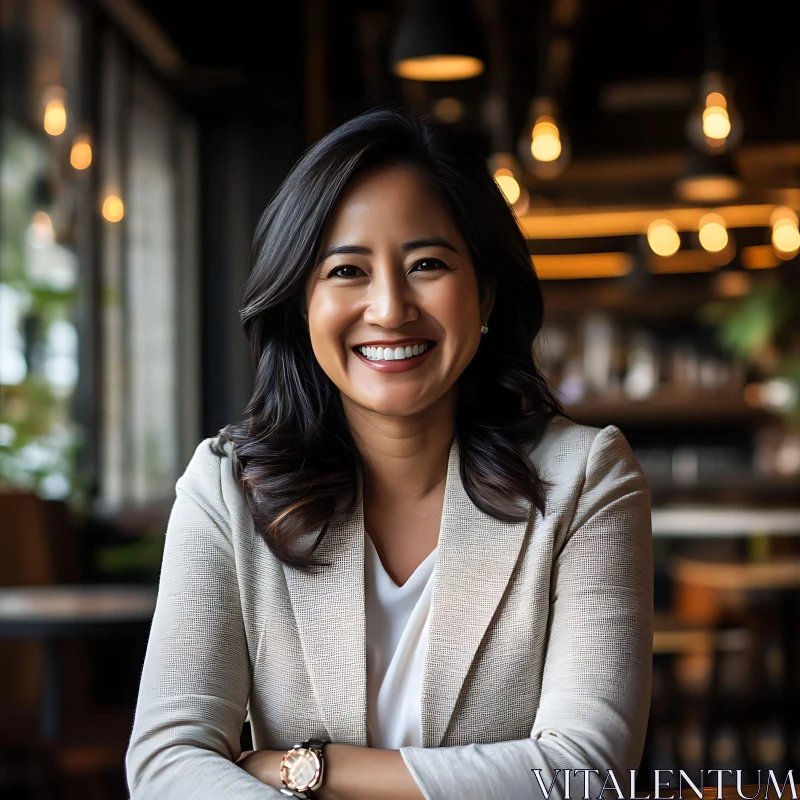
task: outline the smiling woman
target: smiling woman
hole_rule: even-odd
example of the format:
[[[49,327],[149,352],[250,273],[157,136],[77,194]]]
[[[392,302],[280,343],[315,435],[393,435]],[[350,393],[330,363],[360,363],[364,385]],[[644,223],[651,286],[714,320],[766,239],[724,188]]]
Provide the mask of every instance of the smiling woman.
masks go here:
[[[484,164],[411,111],[378,108],[342,126],[315,145],[295,167],[259,222],[242,316],[257,379],[244,421],[201,443],[179,483],[167,534],[158,598],[127,760],[131,798],[259,798],[283,795],[324,800],[368,798],[490,800],[529,798],[565,769],[625,771],[639,765],[650,699],[652,564],[648,489],[628,443],[617,429],[579,426],[562,415],[532,357],[532,346],[542,323],[542,295],[518,224]],[[256,750],[242,755],[239,738],[248,709]]]

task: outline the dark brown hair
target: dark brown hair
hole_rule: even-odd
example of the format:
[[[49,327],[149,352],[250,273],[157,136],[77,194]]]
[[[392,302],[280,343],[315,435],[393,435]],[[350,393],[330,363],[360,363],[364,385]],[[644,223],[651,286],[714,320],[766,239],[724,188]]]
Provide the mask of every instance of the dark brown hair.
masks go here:
[[[302,314],[307,280],[314,266],[324,231],[339,195],[356,176],[390,164],[405,163],[418,169],[429,180],[457,224],[469,248],[480,284],[496,287],[489,335],[483,336],[476,355],[459,378],[456,435],[460,444],[462,481],[472,502],[487,514],[505,521],[523,520],[526,512],[517,502],[526,499],[544,513],[544,487],[528,455],[552,417],[562,411],[534,361],[532,346],[542,324],[544,299],[517,221],[481,158],[467,152],[447,131],[425,122],[415,111],[399,108],[380,108],[364,113],[332,131],[307,151],[289,174],[258,223],[254,238],[252,271],[246,286],[241,318],[250,345],[256,385],[242,421],[224,427],[212,445],[221,456],[226,440],[234,445],[235,471],[258,531],[278,559],[301,570],[320,566],[311,553],[293,553],[291,542],[322,525],[318,545],[333,515],[354,510],[364,466],[346,421],[339,391],[316,361]]]

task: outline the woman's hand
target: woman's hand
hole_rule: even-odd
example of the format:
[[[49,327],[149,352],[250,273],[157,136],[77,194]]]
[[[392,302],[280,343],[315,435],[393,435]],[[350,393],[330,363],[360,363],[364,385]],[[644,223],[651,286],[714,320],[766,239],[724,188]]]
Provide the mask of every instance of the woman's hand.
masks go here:
[[[280,765],[286,751],[256,750],[254,751],[244,751],[236,763],[247,772],[266,784],[276,789],[281,789],[283,785],[280,775]]]

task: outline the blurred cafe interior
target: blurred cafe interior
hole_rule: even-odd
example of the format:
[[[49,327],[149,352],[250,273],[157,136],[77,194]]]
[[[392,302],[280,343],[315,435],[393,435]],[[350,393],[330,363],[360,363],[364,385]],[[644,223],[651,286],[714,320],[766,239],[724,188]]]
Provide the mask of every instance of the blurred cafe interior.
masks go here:
[[[651,485],[656,601],[653,698],[643,770],[716,768],[786,770],[800,762],[800,602],[800,47],[787,0],[316,0],[264,4],[147,0],[0,0],[0,796],[12,798],[126,798],[123,767],[174,486],[198,442],[242,413],[253,379],[237,312],[257,218],[301,152],[336,124],[379,103],[403,102],[456,131],[481,152],[521,223],[546,294],[547,314],[535,354],[574,421],[620,427],[633,447]]]

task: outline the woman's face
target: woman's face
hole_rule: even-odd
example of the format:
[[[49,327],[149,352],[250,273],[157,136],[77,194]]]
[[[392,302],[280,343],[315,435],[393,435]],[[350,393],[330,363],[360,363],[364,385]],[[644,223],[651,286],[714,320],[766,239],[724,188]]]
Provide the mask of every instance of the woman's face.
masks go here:
[[[417,171],[400,165],[370,173],[353,183],[339,200],[322,243],[320,259],[306,286],[307,316],[312,348],[320,366],[341,392],[343,401],[386,416],[410,416],[425,410],[450,391],[477,351],[481,339],[480,328],[491,312],[492,300],[489,292],[481,303],[476,273],[466,245],[451,217]]]

